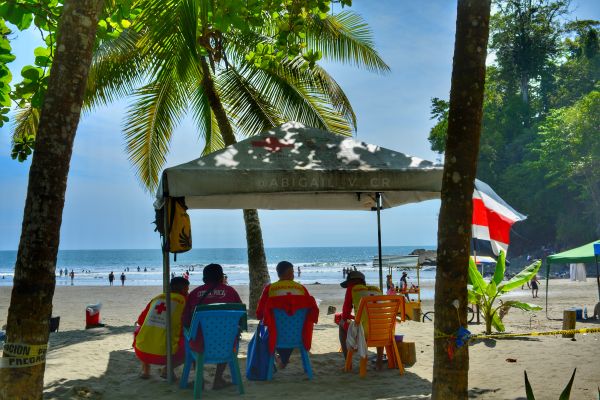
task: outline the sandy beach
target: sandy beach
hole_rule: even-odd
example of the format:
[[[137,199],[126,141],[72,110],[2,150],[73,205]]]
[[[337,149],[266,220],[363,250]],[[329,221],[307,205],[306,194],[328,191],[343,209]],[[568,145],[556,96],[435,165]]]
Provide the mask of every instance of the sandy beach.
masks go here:
[[[149,299],[161,290],[157,287],[91,287],[70,286],[57,288],[54,298],[54,315],[61,316],[60,331],[51,334],[45,379],[45,399],[102,399],[147,398],[159,399],[192,398],[192,390],[181,390],[175,385],[169,385],[158,375],[158,367],[153,367],[151,380],[138,379],[139,365],[131,347],[133,323]],[[433,323],[406,322],[397,325],[397,333],[405,334],[405,340],[416,342],[417,362],[401,377],[396,370],[375,371],[370,365],[366,379],[359,379],[356,362],[353,374],[342,373],[343,360],[339,348],[337,327],[326,313],[328,306],[333,305],[340,309],[344,292],[338,285],[308,285],[310,292],[320,300],[321,317],[314,333],[311,359],[315,376],[314,381],[308,381],[303,373],[298,354],[294,354],[288,368],[277,373],[273,382],[244,381],[247,399],[281,398],[308,399],[320,398],[339,399],[352,398],[375,399],[421,399],[430,397],[433,356]],[[470,397],[485,399],[525,399],[523,371],[527,371],[537,399],[556,399],[568,381],[573,368],[578,367],[571,399],[597,399],[597,388],[600,384],[600,334],[576,335],[576,341],[556,336],[526,337],[474,343],[470,348]],[[597,300],[596,281],[590,278],[585,284],[553,279],[550,284],[548,319],[545,311],[528,313],[513,309],[504,319],[508,332],[548,331],[562,328],[562,310],[570,307],[587,305],[590,315]],[[103,303],[101,317],[107,327],[85,330],[85,304]],[[5,324],[11,289],[3,286],[0,290],[0,325]],[[539,299],[531,299],[530,291],[518,290],[506,296],[544,305],[545,286],[541,286]],[[257,321],[250,321],[250,332],[244,333],[240,356],[240,365],[244,375],[247,344]],[[203,395],[207,398],[229,398],[237,396],[234,387],[218,391],[207,390]],[[577,322],[577,327],[600,327],[600,321]],[[471,325],[469,329],[476,334],[483,331],[484,325]],[[423,301],[423,311],[433,311],[432,301]],[[237,287],[243,299],[248,299],[247,287]],[[211,381],[211,368],[205,371],[205,377]]]

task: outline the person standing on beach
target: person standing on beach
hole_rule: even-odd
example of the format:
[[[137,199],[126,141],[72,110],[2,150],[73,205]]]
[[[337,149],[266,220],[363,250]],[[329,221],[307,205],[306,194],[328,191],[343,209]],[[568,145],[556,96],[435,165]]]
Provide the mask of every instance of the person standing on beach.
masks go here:
[[[300,278],[301,274],[301,269],[299,265],[297,268],[297,277]]]
[[[137,266],[137,272],[140,272],[140,268],[141,267]]]
[[[126,276],[124,272],[123,272],[120,277],[121,283],[122,281],[122,285],[123,287],[126,279]]]
[[[217,264],[208,264],[203,271],[203,279],[204,285],[198,287],[189,294],[181,319],[184,327],[189,328],[191,324],[194,312],[197,305],[203,304],[226,303],[242,303],[240,296],[233,287],[224,284],[225,276],[221,265]],[[213,389],[222,389],[230,384],[224,380],[223,375],[227,363],[217,364],[213,385]],[[202,334],[196,340],[189,344],[193,351],[202,352],[204,346]]]
[[[533,298],[538,298],[538,284],[540,283],[537,278],[537,274],[533,276],[530,282],[530,286],[532,291],[532,294]]]
[[[75,276],[73,268],[70,273],[71,285],[73,285],[74,281],[74,276]]]
[[[113,272],[112,270],[108,276],[109,284],[111,286],[113,286],[113,284],[115,277]]]

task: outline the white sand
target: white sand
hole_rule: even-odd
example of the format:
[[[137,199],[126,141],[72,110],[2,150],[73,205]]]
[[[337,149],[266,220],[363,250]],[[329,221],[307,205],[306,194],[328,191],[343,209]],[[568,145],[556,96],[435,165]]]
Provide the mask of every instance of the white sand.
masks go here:
[[[156,287],[80,287],[57,287],[54,299],[54,315],[61,315],[60,332],[51,334],[50,345],[45,378],[45,398],[78,399],[82,398],[99,399],[146,398],[159,399],[192,398],[192,390],[181,390],[175,385],[170,386],[158,376],[158,367],[153,367],[151,380],[138,379],[139,364],[131,348],[133,323],[149,299],[161,290]],[[344,291],[336,285],[312,285],[308,288],[314,296],[322,300],[320,322],[315,328],[311,357],[315,378],[309,382],[303,373],[298,354],[294,354],[288,368],[277,373],[273,382],[244,381],[247,399],[281,398],[308,399],[327,398],[337,400],[349,398],[380,399],[420,399],[430,397],[433,355],[433,323],[406,322],[397,326],[397,333],[405,333],[405,340],[417,342],[417,363],[400,376],[397,370],[374,371],[370,365],[366,379],[358,378],[357,363],[352,374],[342,372],[343,361],[339,348],[337,327],[326,313],[327,307],[332,304],[340,310]],[[600,334],[576,335],[576,341],[554,336],[534,337],[473,344],[470,348],[470,394],[472,398],[491,399],[516,399],[525,397],[523,373],[527,369],[537,399],[556,399],[567,382],[574,367],[578,368],[571,399],[597,399],[597,388],[600,384]],[[531,314],[513,309],[505,319],[507,330],[514,332],[545,331],[561,328],[562,309],[587,304],[590,315],[597,300],[596,280],[588,279],[588,283],[573,283],[563,280],[551,281],[549,317],[556,319],[547,319],[544,311]],[[105,328],[85,330],[85,304],[97,302],[104,304],[101,314]],[[0,288],[0,324],[5,324],[11,288]],[[230,398],[238,395],[233,387],[218,391],[209,390],[202,395],[206,398]],[[541,286],[539,299],[531,299],[529,292],[518,290],[511,296],[543,305],[545,287]],[[251,333],[244,333],[240,361],[241,371],[245,374],[245,353]],[[599,322],[578,322],[577,327],[600,327]],[[470,325],[471,332],[480,332],[485,328],[481,325]],[[424,311],[433,310],[432,302],[423,302]],[[242,298],[247,298],[247,287],[239,287]],[[205,377],[211,382],[212,368],[205,371]],[[518,359],[516,363],[507,363],[506,358]],[[251,322],[250,331],[255,328],[256,322]]]

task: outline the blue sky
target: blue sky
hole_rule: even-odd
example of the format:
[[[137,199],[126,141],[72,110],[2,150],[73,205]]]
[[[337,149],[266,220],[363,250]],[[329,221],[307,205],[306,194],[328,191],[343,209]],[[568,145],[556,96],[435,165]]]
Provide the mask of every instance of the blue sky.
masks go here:
[[[437,155],[429,149],[428,133],[433,123],[429,115],[431,97],[447,97],[449,92],[455,27],[456,2],[447,0],[412,2],[355,0],[352,9],[362,15],[373,29],[378,50],[393,71],[382,76],[339,65],[324,64],[350,98],[358,118],[358,139],[434,161]],[[123,150],[122,121],[128,101],[125,100],[82,117],[76,139],[69,177],[61,236],[61,249],[158,248],[159,240],[150,223],[153,219],[152,198],[139,184]],[[307,246],[375,246],[377,238],[375,213],[316,211],[260,211],[265,247]],[[29,162],[19,163],[10,158],[10,126],[4,126],[0,133],[0,250],[17,249],[19,239],[27,184]],[[382,221],[383,245],[436,245],[439,201],[429,201],[384,211]],[[245,235],[241,210],[227,211],[212,210],[191,212],[194,247],[245,247]],[[175,132],[166,166],[178,164],[198,157],[202,146],[190,122],[186,120]],[[32,61],[33,51],[40,39],[36,31],[16,33],[13,49],[18,58],[10,65],[14,76],[18,79],[20,68]],[[574,15],[581,19],[600,19],[600,2],[596,0],[577,0],[573,2]]]

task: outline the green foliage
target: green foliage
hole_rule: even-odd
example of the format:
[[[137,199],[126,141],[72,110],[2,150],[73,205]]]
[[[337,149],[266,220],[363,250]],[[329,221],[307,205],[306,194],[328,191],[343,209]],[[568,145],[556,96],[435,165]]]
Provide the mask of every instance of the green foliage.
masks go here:
[[[20,163],[26,160],[28,156],[32,154],[34,148],[35,142],[35,137],[31,135],[14,138],[13,145],[11,152],[12,159],[17,159]]]
[[[569,400],[576,371],[576,368],[575,368],[569,381],[567,385],[564,389],[559,397],[559,400]],[[524,371],[525,380],[525,384],[526,394],[527,400],[535,400],[534,394],[530,383],[528,379],[527,373],[528,372]],[[600,395],[600,389],[599,392]]]
[[[443,153],[445,149],[448,125],[449,102],[435,97],[431,99],[431,119],[436,119],[436,125],[431,128],[428,140],[431,144],[431,149],[439,153]]]
[[[551,246],[558,249],[592,240],[600,236],[600,220],[597,203],[600,180],[594,154],[598,154],[597,140],[592,133],[598,131],[598,114],[595,94],[600,90],[600,66],[599,21],[583,20],[566,22],[566,2],[554,0],[510,0],[501,2],[491,23],[492,29],[490,45],[496,56],[495,63],[487,67],[483,117],[477,177],[491,185],[509,204],[529,216],[526,221],[516,225],[511,248],[512,255],[528,253],[540,258],[545,255],[539,250],[543,246]],[[442,100],[434,99],[431,116],[437,121],[430,133],[431,149],[443,152],[447,125]],[[527,101],[522,97],[525,89]]]
[[[469,281],[468,298],[470,303],[479,305],[481,311],[486,325],[486,334],[490,334],[493,326],[499,333],[505,330],[504,326],[502,322],[502,317],[507,313],[510,308],[517,308],[526,311],[542,310],[539,306],[512,300],[504,302],[500,300],[500,304],[496,306],[496,301],[501,295],[521,286],[530,280],[536,275],[541,265],[541,261],[535,262],[524,269],[508,281],[504,281],[505,270],[505,255],[502,251],[498,258],[494,275],[487,283],[478,270],[474,260],[471,257],[468,271]]]
[[[299,73],[306,69],[313,68],[326,52],[316,46],[310,47],[306,41],[313,39],[316,28],[328,25],[322,21],[340,22],[329,15],[331,4],[330,0],[312,0],[300,2],[292,0],[225,0],[217,2],[205,0],[106,0],[102,16],[98,23],[96,60],[110,69],[110,75],[114,82],[107,82],[105,77],[92,73],[90,79],[99,78],[101,82],[90,84],[90,91],[97,94],[88,97],[88,105],[104,103],[126,94],[131,94],[141,81],[151,82],[161,63],[157,60],[170,58],[178,72],[193,67],[190,63],[197,63],[198,56],[207,56],[213,69],[222,61],[229,65],[228,55],[233,41],[243,38],[243,46],[234,50],[257,69],[275,70],[288,60],[297,64]],[[53,59],[57,22],[62,10],[62,2],[58,0],[15,0],[0,6],[0,127],[6,120],[12,100],[20,110],[40,109],[47,88],[48,78]],[[4,22],[8,21],[21,31],[33,27],[40,31],[46,47],[35,48],[33,65],[27,65],[22,69],[20,82],[11,87],[11,76],[6,64],[14,60],[8,37],[9,31]],[[327,93],[336,97],[332,100],[336,109],[355,123],[354,113],[347,111],[349,103],[331,79],[320,70],[315,75]],[[368,46],[358,57],[353,49],[349,54],[359,63],[370,66],[375,62],[388,68]],[[349,34],[360,33],[360,29],[342,21],[339,27],[348,28],[347,33],[332,29],[339,40],[347,39]],[[20,124],[30,125],[25,118],[16,119],[16,131],[20,130]],[[350,0],[335,1],[343,7],[352,5]],[[344,43],[354,45],[361,41],[351,38]],[[13,144],[19,143],[23,136],[14,135]],[[353,18],[352,22],[363,22],[353,14],[345,14]],[[185,50],[189,52],[187,61],[180,58]],[[319,101],[309,107],[323,109]],[[146,54],[139,54],[140,49],[147,45]],[[137,53],[123,53],[124,49]],[[332,45],[328,50],[340,48]]]

